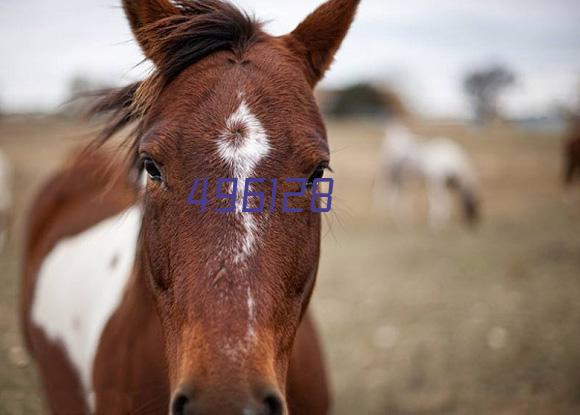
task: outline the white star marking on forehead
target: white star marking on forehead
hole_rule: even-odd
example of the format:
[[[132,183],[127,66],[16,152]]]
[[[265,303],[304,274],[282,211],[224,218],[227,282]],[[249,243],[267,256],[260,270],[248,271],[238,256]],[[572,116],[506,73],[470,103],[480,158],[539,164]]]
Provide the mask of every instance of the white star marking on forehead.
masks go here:
[[[220,157],[231,167],[233,176],[238,179],[238,191],[236,205],[236,214],[240,216],[245,233],[239,239],[234,258],[234,263],[241,263],[252,253],[256,240],[258,228],[253,214],[242,212],[243,194],[246,180],[252,177],[257,166],[269,153],[271,149],[268,136],[262,124],[250,110],[246,102],[242,100],[240,106],[226,121],[226,129],[218,142],[218,150]]]

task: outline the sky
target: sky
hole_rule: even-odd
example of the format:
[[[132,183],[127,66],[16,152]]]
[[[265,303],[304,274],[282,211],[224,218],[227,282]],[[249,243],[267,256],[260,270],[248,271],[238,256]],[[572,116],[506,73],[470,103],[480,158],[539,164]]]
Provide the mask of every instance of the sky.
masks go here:
[[[467,116],[470,110],[461,87],[465,72],[493,63],[505,65],[517,73],[518,83],[504,95],[502,105],[508,114],[514,116],[540,115],[555,107],[571,103],[577,96],[580,78],[580,0],[362,0],[359,15],[322,86],[338,87],[366,80],[388,85],[401,93],[413,110],[428,116]],[[147,65],[137,65],[143,58],[137,45],[133,40],[118,0],[0,0],[0,106],[11,111],[54,110],[67,98],[68,83],[73,76],[81,74],[102,82],[120,84],[141,78],[147,71]],[[270,33],[278,35],[289,32],[310,12],[320,4],[322,0],[236,0],[237,4],[269,22],[266,27]]]

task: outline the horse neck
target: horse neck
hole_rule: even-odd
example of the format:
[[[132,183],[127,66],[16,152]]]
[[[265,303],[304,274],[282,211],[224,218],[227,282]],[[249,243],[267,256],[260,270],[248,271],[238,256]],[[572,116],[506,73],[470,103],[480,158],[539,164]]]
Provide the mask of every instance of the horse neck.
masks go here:
[[[129,307],[123,312],[130,313],[134,313],[149,317],[153,315],[157,316],[153,296],[150,289],[145,270],[145,265],[148,260],[142,242],[142,238],[139,237],[136,248],[135,263],[132,276],[127,286],[125,298],[122,306],[126,304]]]
[[[122,300],[112,319],[115,320],[114,324],[123,328],[122,332],[130,336],[141,336],[145,334],[140,331],[146,330],[148,331],[152,330],[156,333],[160,332],[160,325],[154,301],[144,269],[144,259],[139,241],[137,248],[135,263],[131,276],[125,288],[125,292]]]

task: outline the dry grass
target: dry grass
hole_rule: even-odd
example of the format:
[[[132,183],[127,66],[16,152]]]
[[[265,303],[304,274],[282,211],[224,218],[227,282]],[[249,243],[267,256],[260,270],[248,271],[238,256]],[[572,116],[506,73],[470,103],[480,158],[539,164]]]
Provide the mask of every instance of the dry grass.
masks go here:
[[[325,231],[321,269],[314,307],[323,334],[335,390],[337,414],[391,415],[416,414],[575,414],[580,412],[580,209],[580,189],[565,197],[560,185],[560,138],[552,135],[526,134],[504,128],[483,134],[458,127],[423,125],[418,129],[434,134],[445,134],[464,143],[479,168],[484,198],[484,224],[472,232],[455,223],[443,232],[431,233],[427,228],[420,186],[407,199],[408,213],[404,225],[394,226],[384,213],[371,209],[371,191],[383,128],[376,122],[331,122],[330,126],[337,196],[334,214],[327,218],[333,229]],[[33,368],[22,352],[16,320],[20,238],[23,214],[33,193],[44,176],[61,162],[67,149],[79,142],[75,137],[87,130],[72,122],[53,120],[4,120],[0,122],[0,143],[17,167],[15,236],[0,258],[0,414],[39,414],[42,400],[37,391]]]

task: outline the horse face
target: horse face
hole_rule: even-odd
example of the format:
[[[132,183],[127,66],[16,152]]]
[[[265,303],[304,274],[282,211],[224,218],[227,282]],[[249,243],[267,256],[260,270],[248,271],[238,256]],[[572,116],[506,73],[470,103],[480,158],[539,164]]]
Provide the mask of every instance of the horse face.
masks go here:
[[[317,177],[330,160],[325,130],[311,90],[327,69],[352,20],[358,1],[331,0],[310,16],[290,35],[274,39],[255,27],[253,33],[241,33],[245,24],[220,2],[182,3],[201,10],[188,18],[181,14],[191,10],[168,1],[125,1],[125,8],[144,52],[157,65],[161,77],[179,63],[166,64],[180,51],[162,44],[176,30],[182,35],[206,12],[212,15],[207,24],[233,25],[245,41],[232,48],[221,48],[180,71],[159,90],[142,124],[137,148],[148,176],[143,202],[144,212],[141,240],[141,256],[165,335],[171,386],[173,392],[172,413],[286,414],[284,395],[288,362],[295,334],[312,292],[318,264],[320,236],[320,215],[311,211],[312,189],[285,179]],[[303,213],[282,213],[282,193],[303,191],[303,195],[292,199],[291,207]],[[244,196],[249,192],[265,195],[247,199],[250,208],[265,204],[259,213],[243,213]],[[218,198],[216,193],[232,194],[237,189],[237,196]],[[220,178],[237,179],[226,183],[217,184]],[[264,178],[250,184],[249,178]],[[215,32],[228,32],[226,26]]]
[[[282,84],[274,72],[248,74],[245,68],[228,62],[228,53],[223,53],[208,59],[207,68],[193,67],[182,73],[159,98],[159,114],[150,120],[151,126],[141,141],[139,151],[148,164],[149,176],[144,202],[143,247],[149,270],[149,276],[166,336],[173,386],[195,391],[208,387],[215,396],[209,400],[224,401],[224,396],[249,395],[279,403],[293,337],[313,286],[319,252],[320,216],[310,211],[311,190],[292,200],[291,206],[305,212],[294,214],[281,212],[284,191],[299,191],[297,186],[284,185],[286,178],[310,178],[329,157],[323,125],[306,83],[297,77]],[[248,184],[248,189],[265,195],[263,213],[243,213],[243,195],[247,178],[265,178],[265,182]],[[227,183],[219,189],[228,194],[239,193],[233,200],[216,198],[219,178],[236,178],[239,184]],[[277,179],[279,190],[274,212],[270,211],[273,183],[271,179]],[[262,45],[246,57],[257,65],[266,63],[260,56]],[[207,198],[207,205],[203,208],[188,201]],[[259,196],[248,199],[249,207],[259,207]],[[235,212],[221,213],[217,209],[227,209],[231,205]],[[289,86],[294,93],[282,92]],[[207,177],[207,192],[202,191]]]

